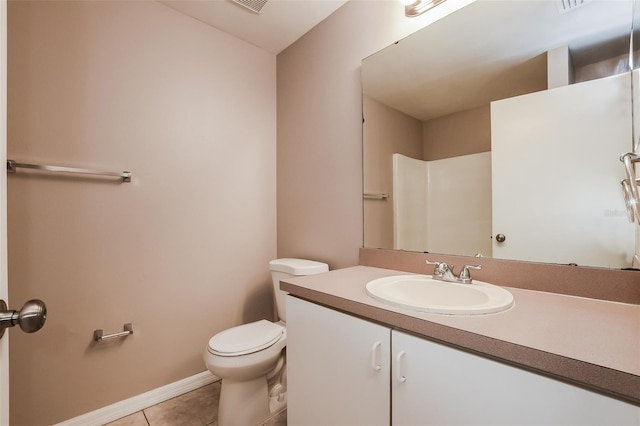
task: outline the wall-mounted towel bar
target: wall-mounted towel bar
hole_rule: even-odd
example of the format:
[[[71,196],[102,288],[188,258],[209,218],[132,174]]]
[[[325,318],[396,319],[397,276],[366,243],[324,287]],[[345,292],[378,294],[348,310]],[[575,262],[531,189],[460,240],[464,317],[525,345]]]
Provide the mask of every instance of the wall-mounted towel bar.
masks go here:
[[[364,193],[363,195],[364,199],[371,199],[386,200],[389,196],[388,194],[384,193]]]
[[[121,178],[125,182],[130,182],[131,180],[132,173],[128,171],[116,172],[102,171],[78,168],[64,167],[60,166],[42,165],[19,163],[13,160],[7,160],[7,173],[15,173],[17,168],[24,168],[33,169],[41,171],[69,173],[74,173],[96,175],[115,177]]]
[[[103,330],[101,329],[94,330],[93,339],[95,342],[99,342],[103,341],[127,336],[133,333],[132,323],[125,323],[122,332],[106,335],[103,334]]]
[[[621,181],[622,188],[624,193],[624,197],[628,212],[630,221],[638,223],[640,226],[640,184],[639,180],[636,176],[635,169],[635,164],[640,162],[640,154],[633,153],[629,152],[622,155],[619,159],[623,162],[627,178]]]

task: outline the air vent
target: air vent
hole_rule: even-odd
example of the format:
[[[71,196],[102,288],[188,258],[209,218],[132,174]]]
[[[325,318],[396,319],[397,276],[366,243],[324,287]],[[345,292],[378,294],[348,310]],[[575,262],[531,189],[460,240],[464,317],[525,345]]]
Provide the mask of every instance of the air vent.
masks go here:
[[[266,0],[232,0],[233,2],[242,6],[254,12],[259,14],[262,9],[266,3],[268,1]]]
[[[559,13],[562,14],[575,9],[591,1],[592,0],[557,0],[557,4]]]

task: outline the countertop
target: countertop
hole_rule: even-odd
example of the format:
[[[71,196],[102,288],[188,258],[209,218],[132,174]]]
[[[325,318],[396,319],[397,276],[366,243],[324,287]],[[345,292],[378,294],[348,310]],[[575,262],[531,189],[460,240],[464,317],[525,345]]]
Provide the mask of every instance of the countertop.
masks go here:
[[[366,294],[365,286],[368,281],[387,276],[409,273],[400,271],[367,266],[357,266],[315,275],[291,278],[280,282],[280,288],[295,296],[376,322],[465,350],[582,386],[640,406],[640,305],[616,302],[515,288],[506,287],[514,296],[514,306],[503,312],[485,315],[448,315],[424,313],[393,306],[378,301]]]

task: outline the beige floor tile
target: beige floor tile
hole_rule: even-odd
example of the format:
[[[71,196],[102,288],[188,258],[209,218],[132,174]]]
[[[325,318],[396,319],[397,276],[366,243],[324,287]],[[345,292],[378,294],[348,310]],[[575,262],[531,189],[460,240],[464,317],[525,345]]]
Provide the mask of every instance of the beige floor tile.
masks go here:
[[[220,382],[217,382],[169,400],[144,410],[147,419],[150,426],[202,426],[216,424],[219,398],[220,392]]]
[[[142,412],[138,412],[131,415],[122,418],[113,422],[109,423],[104,426],[148,426],[147,420]]]
[[[260,425],[261,426],[287,426],[287,413],[286,409],[271,417]]]

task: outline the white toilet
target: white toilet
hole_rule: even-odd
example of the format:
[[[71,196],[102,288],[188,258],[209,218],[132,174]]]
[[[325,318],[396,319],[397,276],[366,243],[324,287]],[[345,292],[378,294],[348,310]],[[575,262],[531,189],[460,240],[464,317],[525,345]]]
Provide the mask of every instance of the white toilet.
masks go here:
[[[286,406],[286,360],[285,356],[286,336],[285,292],[280,290],[279,281],[287,277],[317,274],[328,271],[328,264],[302,259],[284,258],[271,261],[270,266],[279,322],[275,323],[266,320],[262,320],[234,327],[221,332],[211,338],[204,353],[205,364],[211,373],[222,379],[221,392],[218,413],[218,426],[254,426]]]

